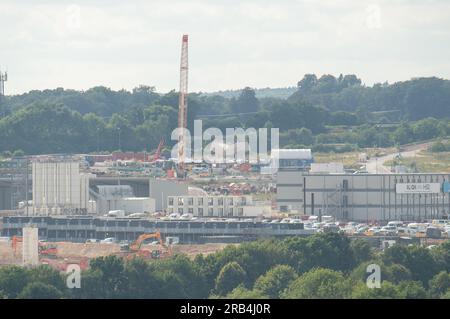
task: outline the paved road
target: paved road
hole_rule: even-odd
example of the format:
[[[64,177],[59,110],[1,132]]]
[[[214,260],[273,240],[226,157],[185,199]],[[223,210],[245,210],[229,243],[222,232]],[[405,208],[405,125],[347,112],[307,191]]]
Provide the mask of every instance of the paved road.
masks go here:
[[[375,157],[368,160],[366,164],[366,170],[370,173],[389,174],[391,173],[390,168],[385,166],[384,163],[395,158],[399,153],[395,152],[379,157]],[[422,150],[426,150],[433,142],[426,142],[428,143],[417,144],[404,147],[404,150],[399,154],[404,158],[409,157],[413,157]]]

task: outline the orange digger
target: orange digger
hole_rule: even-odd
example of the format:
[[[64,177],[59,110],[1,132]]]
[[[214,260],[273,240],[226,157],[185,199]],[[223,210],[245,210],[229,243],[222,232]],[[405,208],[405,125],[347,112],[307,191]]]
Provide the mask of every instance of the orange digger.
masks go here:
[[[125,253],[125,258],[130,259],[137,257],[141,257],[148,258],[157,259],[169,256],[173,253],[172,252],[170,246],[165,245],[162,239],[161,235],[159,231],[153,233],[146,233],[139,236],[132,244],[121,247],[121,252]],[[144,241],[151,238],[155,238],[157,240],[161,250],[146,250],[142,249],[142,245]]]

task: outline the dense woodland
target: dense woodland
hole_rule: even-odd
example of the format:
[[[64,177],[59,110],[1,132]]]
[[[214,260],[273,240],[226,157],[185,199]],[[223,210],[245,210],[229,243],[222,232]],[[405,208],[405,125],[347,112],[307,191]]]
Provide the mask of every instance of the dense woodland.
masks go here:
[[[28,269],[16,266],[5,266],[0,268],[0,298],[450,298],[450,241],[430,249],[418,246],[393,246],[382,252],[376,251],[365,241],[361,239],[352,241],[344,235],[329,233],[316,235],[306,238],[294,237],[281,240],[272,239],[246,243],[238,246],[228,246],[223,250],[207,256],[198,255],[193,260],[183,255],[175,255],[167,259],[148,261],[137,259],[125,261],[115,256],[102,257],[91,260],[90,269],[81,274],[81,288],[67,289],[64,275],[46,265]],[[381,268],[381,288],[367,288],[366,281],[369,275],[366,271],[368,264],[378,264]]]
[[[376,84],[370,87],[362,84],[361,80],[354,75],[341,75],[337,77],[330,75],[317,76],[313,74],[307,74],[298,82],[296,90],[288,98],[284,98],[292,89],[275,89],[272,95],[270,89],[255,90],[248,88],[235,92],[219,92],[215,94],[193,93],[189,95],[188,123],[192,126],[194,119],[203,119],[203,128],[217,127],[223,130],[228,127],[276,127],[281,129],[280,144],[284,147],[311,147],[316,151],[346,151],[361,147],[386,147],[450,135],[450,81],[437,78],[420,78],[392,84]],[[162,136],[170,145],[170,134],[177,125],[178,94],[174,91],[164,94],[157,93],[154,87],[141,86],[130,91],[123,90],[116,91],[103,87],[95,87],[83,92],[59,88],[54,90],[32,91],[21,95],[7,96],[0,101],[0,152],[23,152],[27,154],[111,151],[120,149],[138,151],[155,149]]]

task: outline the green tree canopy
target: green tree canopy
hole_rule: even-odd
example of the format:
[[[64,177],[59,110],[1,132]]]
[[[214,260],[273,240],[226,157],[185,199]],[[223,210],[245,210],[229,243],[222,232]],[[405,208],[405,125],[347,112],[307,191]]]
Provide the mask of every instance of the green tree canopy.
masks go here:
[[[236,287],[244,282],[246,274],[243,268],[236,262],[230,262],[225,265],[221,270],[219,274],[216,279],[216,285],[215,290],[221,295],[225,295],[232,291]]]
[[[51,285],[41,282],[33,282],[28,284],[18,296],[19,299],[59,299],[62,297],[62,293],[58,289]]]
[[[297,275],[295,271],[292,267],[285,265],[277,265],[271,269],[265,274],[259,277],[256,281],[254,285],[254,289],[259,291],[270,298],[279,298],[281,293],[287,288],[289,284],[297,278]]]
[[[295,299],[299,298],[302,299],[339,299],[346,298],[351,292],[351,285],[349,281],[345,279],[341,272],[320,268],[315,268],[299,277],[289,285],[286,291],[282,293],[282,298]]]

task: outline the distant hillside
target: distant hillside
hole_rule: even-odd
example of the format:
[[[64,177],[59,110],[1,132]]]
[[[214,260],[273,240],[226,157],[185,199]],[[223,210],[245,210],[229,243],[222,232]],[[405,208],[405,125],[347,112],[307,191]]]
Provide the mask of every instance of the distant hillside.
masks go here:
[[[287,87],[285,88],[266,88],[254,89],[257,98],[275,98],[286,99],[294,93],[298,89],[295,87]],[[242,89],[238,90],[229,90],[207,93],[202,94],[210,96],[218,95],[227,98],[237,98],[242,93]]]
[[[363,85],[361,79],[352,74],[336,77],[328,74],[318,77],[314,74],[307,74],[298,83],[298,90],[287,100],[292,103],[297,103],[301,102],[323,107],[330,111],[345,111],[358,113],[362,116],[371,112],[377,112],[380,117],[384,117],[384,121],[418,120],[426,117],[445,118],[450,118],[450,80],[433,77],[411,78],[411,80],[393,83],[376,84],[371,87]]]

